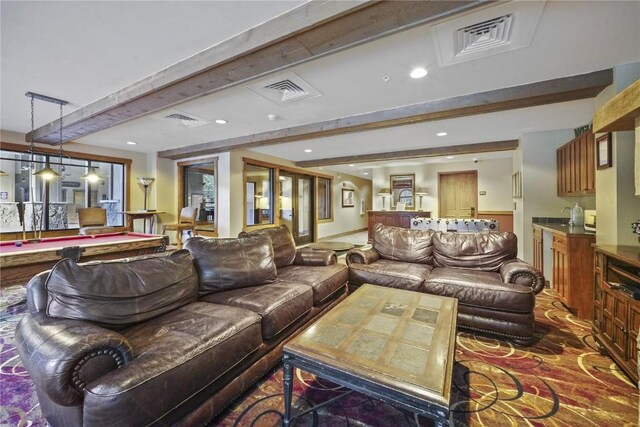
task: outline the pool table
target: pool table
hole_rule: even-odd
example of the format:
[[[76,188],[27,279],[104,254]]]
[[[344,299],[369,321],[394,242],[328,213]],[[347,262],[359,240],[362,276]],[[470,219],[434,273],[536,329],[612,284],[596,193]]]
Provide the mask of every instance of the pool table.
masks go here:
[[[62,258],[71,258],[80,262],[96,260],[114,259],[160,252],[164,252],[169,242],[167,236],[127,232],[90,235],[79,235],[48,238],[44,238],[37,242],[28,240],[20,241],[23,245],[17,246],[15,241],[8,241],[0,242],[0,288],[28,282],[35,274],[49,269]]]

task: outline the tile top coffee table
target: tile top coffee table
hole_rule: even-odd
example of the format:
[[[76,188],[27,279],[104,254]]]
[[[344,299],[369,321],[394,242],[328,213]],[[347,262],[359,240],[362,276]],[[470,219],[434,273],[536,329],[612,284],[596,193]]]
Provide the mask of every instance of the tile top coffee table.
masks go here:
[[[288,426],[292,420],[291,405],[294,366],[301,369],[351,389],[408,410],[414,413],[435,419],[438,426],[449,425],[450,393],[454,355],[457,312],[457,299],[365,284],[304,331],[285,345],[283,351],[285,416],[283,425]]]

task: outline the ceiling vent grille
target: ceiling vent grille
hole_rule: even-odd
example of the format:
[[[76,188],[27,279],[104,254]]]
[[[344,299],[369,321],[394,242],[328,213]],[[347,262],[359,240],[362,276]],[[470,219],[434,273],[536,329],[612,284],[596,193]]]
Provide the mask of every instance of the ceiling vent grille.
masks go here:
[[[495,55],[531,46],[535,32],[546,4],[545,0],[537,1],[520,1],[496,2],[490,7],[474,10],[469,13],[436,24],[431,27],[437,54],[439,66],[447,66],[477,60],[484,60]]]
[[[295,83],[288,79],[274,83],[270,84],[264,87],[265,89],[272,90],[279,92],[281,97],[281,102],[287,102],[295,100],[297,98],[306,96],[309,93]]]
[[[292,102],[321,96],[320,92],[293,72],[286,73],[277,75],[265,80],[260,81],[247,87],[247,88],[277,104],[286,104]]]
[[[509,39],[513,18],[511,13],[506,15],[491,19],[459,29],[456,33],[456,55],[463,55],[489,49],[510,43]]]
[[[186,127],[191,128],[201,126],[210,123],[210,122],[206,120],[192,115],[188,115],[180,112],[176,112],[163,117],[166,119],[172,120],[179,121]]]

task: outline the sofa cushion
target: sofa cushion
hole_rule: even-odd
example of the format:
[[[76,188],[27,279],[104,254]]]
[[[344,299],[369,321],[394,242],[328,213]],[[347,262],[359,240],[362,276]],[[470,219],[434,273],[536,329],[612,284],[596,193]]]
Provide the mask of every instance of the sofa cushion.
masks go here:
[[[398,227],[388,226],[379,223],[374,225],[373,242],[373,247],[379,254],[381,258],[386,259],[411,263],[432,264],[432,242],[433,230],[415,230]]]
[[[349,267],[349,282],[354,285],[360,285],[366,283],[415,291],[421,291],[424,280],[428,277],[433,267],[429,265],[410,263],[381,259],[371,264],[362,264],[352,263]]]
[[[485,271],[498,271],[504,262],[517,257],[517,240],[516,235],[510,232],[498,233],[468,233],[446,232],[436,232],[433,237],[433,245],[434,267],[449,267],[470,268]]]
[[[278,269],[279,280],[282,281],[303,284],[311,287],[313,291],[313,302],[314,306],[318,306],[322,305],[324,301],[345,285],[348,280],[348,268],[343,264],[333,264],[325,266],[310,266],[292,265]]]
[[[197,395],[202,390],[208,387],[224,374],[250,357],[262,345],[260,316],[250,311],[239,308],[208,303],[194,302],[155,319],[122,331],[135,352],[135,358],[131,361],[88,384],[85,389],[84,420],[85,425],[101,425],[108,419],[111,425],[148,425]]]
[[[470,269],[444,268],[434,268],[430,275],[426,279],[424,283],[424,292],[431,294],[457,298],[460,304],[518,313],[532,313],[535,303],[535,295],[531,287],[521,285],[504,283],[498,273],[486,272]]]
[[[290,231],[286,225],[281,225],[276,227],[271,227],[255,230],[248,232],[241,232],[238,237],[261,236],[266,236],[270,238],[273,246],[275,263],[277,268],[280,268],[292,264],[296,255],[296,248],[294,239]]]
[[[55,265],[48,276],[45,285],[48,295],[47,314],[52,317],[88,321],[112,329],[121,329],[172,311],[197,299],[197,277],[192,258],[188,251],[180,250],[166,256],[157,256],[106,261],[97,261],[79,264],[69,259],[62,260]]]
[[[195,237],[188,240],[184,247],[192,254],[198,275],[200,295],[216,292],[259,285],[274,282],[277,278],[276,266],[274,262],[274,254],[270,239],[266,236],[257,235],[243,238],[219,239],[208,239],[201,237]]]
[[[262,335],[265,341],[276,336],[287,327],[306,315],[313,308],[313,290],[308,286],[284,282],[273,283],[255,287],[238,289],[210,294],[201,297],[199,301],[211,302],[238,307],[252,311],[262,316]]]

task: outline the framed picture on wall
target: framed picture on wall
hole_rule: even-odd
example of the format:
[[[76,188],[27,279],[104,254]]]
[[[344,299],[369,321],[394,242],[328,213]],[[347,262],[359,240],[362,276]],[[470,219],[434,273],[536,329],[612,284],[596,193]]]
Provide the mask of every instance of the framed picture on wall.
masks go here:
[[[604,169],[608,168],[612,166],[611,147],[611,133],[607,133],[602,135],[596,139],[597,161],[597,169]]]
[[[342,207],[355,207],[355,191],[352,189],[347,189],[343,188],[342,191]]]

